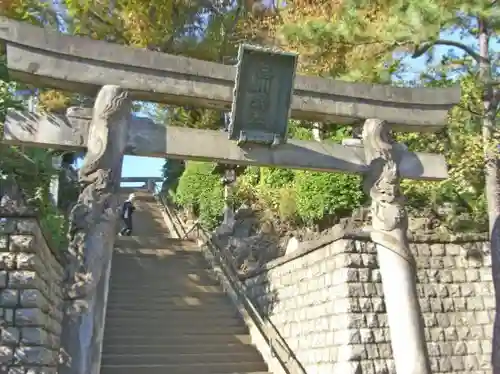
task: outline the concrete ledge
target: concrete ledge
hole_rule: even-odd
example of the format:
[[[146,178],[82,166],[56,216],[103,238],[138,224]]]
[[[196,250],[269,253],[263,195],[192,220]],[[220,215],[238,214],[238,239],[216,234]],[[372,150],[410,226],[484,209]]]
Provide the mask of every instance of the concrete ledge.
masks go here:
[[[6,42],[8,68],[13,78],[32,84],[94,95],[103,84],[116,84],[130,90],[133,99],[138,100],[162,102],[175,105],[191,105],[200,107],[230,110],[235,76],[235,67],[114,44],[87,38],[64,35],[60,33],[1,17],[0,22],[0,38]],[[394,124],[403,125],[401,130],[412,131],[433,131],[446,123],[448,110],[460,101],[460,88],[406,88],[345,82],[314,77],[296,76],[291,114],[295,118],[314,121],[328,121],[337,123],[352,124],[367,118],[379,118]]]
[[[344,239],[349,239],[359,241],[365,241],[372,242],[368,232],[350,232],[339,229],[317,240],[299,243],[299,249],[292,253],[278,258],[267,263],[263,266],[252,273],[239,275],[241,280],[252,278],[280,266],[297,259],[322,248],[336,241]],[[489,242],[489,237],[488,233],[448,233],[444,232],[426,233],[416,233],[408,232],[408,238],[410,243],[443,244],[455,244],[475,242]]]

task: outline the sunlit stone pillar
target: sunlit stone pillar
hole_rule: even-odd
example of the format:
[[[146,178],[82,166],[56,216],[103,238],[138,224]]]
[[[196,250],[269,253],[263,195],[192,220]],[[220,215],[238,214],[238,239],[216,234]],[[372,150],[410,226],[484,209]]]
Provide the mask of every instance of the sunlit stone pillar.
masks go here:
[[[99,374],[102,344],[112,252],[115,241],[119,202],[118,195],[123,157],[127,140],[128,125],[131,108],[131,102],[128,97],[128,92],[117,86],[107,85],[101,89],[95,102],[88,138],[88,147],[83,164],[79,171],[79,181],[83,188],[77,202],[71,211],[69,233],[70,244],[67,256],[66,303],[66,312],[63,325],[62,344],[62,361],[58,373],[63,374]]]
[[[396,150],[401,147],[391,139],[389,127],[386,122],[376,119],[366,119],[362,135],[366,158],[369,168],[365,176],[364,186],[371,199],[372,228],[370,237],[376,246],[390,330],[391,343],[397,374],[431,374],[429,359],[424,334],[424,328],[416,286],[416,268],[414,259],[409,247],[407,235],[408,219],[404,204],[404,198],[400,190],[399,161]]]

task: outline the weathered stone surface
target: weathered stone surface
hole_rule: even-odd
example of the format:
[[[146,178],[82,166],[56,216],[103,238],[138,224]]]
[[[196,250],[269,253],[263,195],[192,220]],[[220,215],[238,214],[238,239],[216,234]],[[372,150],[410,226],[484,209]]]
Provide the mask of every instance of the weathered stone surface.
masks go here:
[[[39,255],[32,253],[19,253],[16,260],[17,266],[18,269],[23,270],[41,270],[45,268],[45,265],[43,264]]]
[[[13,253],[4,252],[0,253],[0,269],[2,269],[11,270],[15,268],[16,264],[16,262],[17,254]]]
[[[416,285],[415,260],[408,242],[408,215],[404,206],[405,200],[400,188],[399,157],[395,150],[400,145],[395,142],[387,122],[379,119],[367,119],[364,124],[362,135],[366,157],[370,164],[368,171],[363,178],[364,191],[371,201],[371,220],[370,239],[374,243],[377,253],[370,262],[374,265],[378,263],[382,279],[384,302],[390,328],[391,345],[397,373],[420,374],[431,374],[430,363]],[[370,289],[366,288],[367,294],[356,292],[355,296],[369,296]]]
[[[50,304],[41,291],[37,289],[26,289],[20,291],[20,306],[23,308],[38,308],[44,311],[50,311]]]
[[[105,85],[100,90],[95,101],[92,121],[90,127],[87,152],[79,172],[79,179],[82,189],[77,201],[70,213],[69,228],[69,241],[67,279],[65,296],[67,303],[62,340],[63,349],[69,360],[60,363],[60,372],[71,374],[98,374],[100,367],[102,342],[111,259],[115,240],[119,206],[118,191],[123,157],[127,140],[127,119],[130,114],[132,103],[127,91],[116,85]],[[50,329],[57,329],[58,324],[51,322]],[[92,225],[87,224],[91,219]]]
[[[3,289],[5,290],[1,291],[0,298],[0,302],[2,307],[14,307],[18,306],[19,302],[19,291],[16,289]]]
[[[47,316],[44,312],[37,308],[20,308],[15,310],[15,317],[16,325],[21,326],[45,326],[48,320]]]
[[[14,327],[7,327],[1,329],[1,344],[4,345],[15,345],[19,342],[20,338],[20,332],[18,328]]]
[[[9,325],[12,325],[14,320],[14,310],[12,309],[4,309],[4,315],[3,315],[5,323]]]
[[[13,77],[17,80],[27,80],[34,85],[37,80],[43,85],[87,94],[94,96],[102,84],[118,84],[129,91],[134,100],[156,101],[179,105],[189,105],[230,110],[233,97],[233,91],[236,68],[232,66],[161,53],[83,38],[70,36],[7,19],[0,18],[0,38],[7,42],[7,63]],[[357,123],[358,119],[378,118],[399,124],[406,124],[413,131],[434,130],[438,125],[446,123],[447,111],[461,100],[459,87],[447,89],[407,88],[344,82],[314,77],[296,76],[291,113],[292,117],[313,121],[341,123]]]
[[[367,242],[341,239],[298,257],[285,261],[275,260],[256,275],[245,280],[248,294],[258,307],[263,315],[268,316],[297,356],[307,372],[322,374],[342,374],[356,370],[376,374],[395,374],[390,338],[378,264],[373,245]],[[410,247],[416,257],[418,268],[418,290],[425,328],[425,334],[433,373],[448,374],[483,374],[490,373],[491,338],[494,306],[491,272],[487,243],[483,241],[475,242],[436,243],[432,236],[427,236],[428,242],[412,243]],[[480,248],[484,256],[482,264],[465,258],[472,248]],[[465,239],[483,239],[479,236]],[[422,235],[418,239],[423,241],[426,237]]]
[[[154,123],[151,119],[132,117],[128,119],[128,132],[125,153],[139,156],[162,157],[201,160],[222,160],[227,164],[268,166],[327,171],[341,171],[353,173],[361,173],[367,168],[363,148],[346,146],[330,142],[307,141],[290,139],[286,144],[270,148],[268,146],[255,144],[250,147],[239,147],[234,141],[227,139],[227,133],[214,130],[205,130],[166,126]],[[53,114],[48,118],[44,115],[10,111],[5,121],[3,143],[18,145],[26,143],[44,148],[53,147],[75,150],[83,150],[87,144],[84,140],[88,135],[90,117],[76,120],[73,116],[55,119]],[[401,174],[403,178],[433,180],[447,179],[447,168],[443,155],[424,153],[417,153],[401,150]]]
[[[12,252],[31,252],[36,250],[36,239],[34,235],[28,234],[23,235],[11,235],[9,242],[9,250]]]
[[[7,271],[3,271],[5,270],[1,271],[0,272],[0,288],[5,288],[7,285],[8,275]]]
[[[49,346],[49,347],[53,345],[51,339],[51,335],[47,331],[42,328],[38,327],[26,327],[21,329],[21,342],[26,345]]]
[[[35,217],[8,217],[0,226],[0,260],[0,319],[2,323],[0,337],[0,372],[11,374],[41,373],[56,374],[57,355],[60,345],[60,338],[62,314],[62,297],[61,286],[64,267],[59,263],[60,259],[48,247]],[[20,213],[11,210],[10,214]]]
[[[0,235],[0,251],[4,251],[8,250],[8,235]]]
[[[33,271],[12,271],[9,275],[9,287],[15,289],[23,289],[27,288],[42,289],[46,292],[47,288],[44,281],[41,279],[40,275]]]
[[[57,357],[57,353],[47,348],[43,347],[38,347],[22,346],[15,349],[14,360],[21,364],[28,365],[33,365],[47,366],[56,364]]]
[[[57,370],[56,368],[46,367],[35,367],[31,368],[27,368],[26,370],[26,374],[57,374]]]
[[[11,366],[9,370],[8,368],[8,374],[25,374],[26,368],[23,366],[19,366],[15,365],[17,366]]]
[[[299,243],[298,239],[292,236],[288,241],[287,244],[285,252],[285,255],[289,255],[298,250],[299,248]]]
[[[3,345],[1,345],[0,348],[0,363],[4,364],[9,362],[13,359],[14,355],[14,349],[11,347]]]

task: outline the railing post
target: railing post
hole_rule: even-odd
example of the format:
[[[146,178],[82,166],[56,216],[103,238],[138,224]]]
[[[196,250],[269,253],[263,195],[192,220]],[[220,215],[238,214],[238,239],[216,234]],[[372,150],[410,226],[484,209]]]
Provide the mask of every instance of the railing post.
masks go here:
[[[152,179],[148,179],[147,184],[147,186],[148,192],[153,193],[155,192],[155,181]]]

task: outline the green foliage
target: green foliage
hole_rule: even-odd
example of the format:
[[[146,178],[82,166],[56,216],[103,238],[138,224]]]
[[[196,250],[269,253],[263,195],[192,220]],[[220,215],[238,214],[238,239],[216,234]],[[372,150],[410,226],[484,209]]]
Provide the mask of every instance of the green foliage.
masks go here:
[[[13,82],[10,82],[8,78],[8,74],[5,62],[5,56],[0,55],[0,124],[2,124],[5,120],[6,113],[9,108],[20,109],[22,108],[22,102],[13,97],[12,93],[16,88],[17,85]],[[3,124],[2,126],[3,131]]]
[[[408,200],[408,207],[413,215],[422,215],[433,216],[440,219],[450,230],[459,230],[458,226],[462,224],[457,217],[469,222],[467,228],[460,227],[461,230],[484,231],[487,227],[486,213],[487,207],[485,196],[484,153],[478,117],[469,110],[479,111],[481,104],[481,90],[472,74],[457,77],[462,89],[462,102],[451,111],[447,127],[443,130],[434,134],[417,134],[411,133],[397,134],[398,141],[405,143],[410,150],[440,153],[445,156],[449,170],[449,179],[442,182],[410,181],[403,181],[402,186],[403,191]],[[435,87],[448,86],[458,81],[450,79],[446,76],[434,76],[428,84]],[[443,206],[447,206],[446,214],[439,213]]]
[[[261,184],[266,186],[271,189],[278,189],[294,181],[294,175],[295,177],[294,171],[290,169],[273,168],[269,168],[262,167],[260,170],[260,176],[259,180]]]
[[[48,150],[32,149],[28,148],[22,150],[17,147],[3,145],[0,149],[0,178],[14,181],[23,191],[27,199],[26,203],[37,211],[41,225],[51,246],[56,249],[62,249],[66,244],[66,228],[67,222],[64,215],[49,201],[49,186],[52,177],[57,176],[57,172],[52,166],[52,155]],[[0,124],[5,120],[5,116],[9,108],[23,109],[23,103],[12,95],[19,85],[13,82],[9,82],[4,56],[0,56]],[[3,125],[0,126],[0,130],[3,135]]]
[[[32,192],[28,192],[29,199],[28,200],[28,204],[34,207],[37,211],[41,227],[51,247],[56,250],[65,250],[68,244],[66,235],[68,227],[68,223],[67,216],[55,206],[52,203],[49,199],[49,189],[48,187],[50,182],[45,181]],[[28,191],[29,186],[26,186],[23,191]]]
[[[161,189],[165,191],[172,190],[174,193],[179,183],[179,178],[180,178],[185,169],[185,162],[181,160],[170,159],[166,159],[162,169],[163,176],[165,180]]]
[[[215,166],[213,163],[192,162],[188,162],[185,170],[180,179],[175,195],[175,202],[180,205],[192,209],[198,215],[202,224],[207,227],[214,228],[218,223],[223,212],[223,188],[220,182],[218,175],[212,172]]]
[[[363,203],[364,197],[361,187],[361,181],[360,177],[346,174],[334,173],[324,173],[305,171],[297,171],[295,179],[295,184],[297,211],[300,218],[307,223],[311,224],[322,219],[327,215],[339,217],[348,213]]]
[[[288,187],[280,188],[279,192],[278,215],[282,221],[287,222],[293,223],[297,223],[297,219],[299,216],[297,208],[297,198],[295,189],[291,186],[286,186]]]
[[[69,32],[160,51],[216,61],[235,56],[237,39],[244,37],[264,43],[279,43],[282,48],[301,53],[299,72],[354,81],[389,83],[407,69],[400,59],[410,53],[425,56],[426,71],[420,80],[397,82],[402,85],[425,85],[429,87],[441,87],[460,82],[463,91],[462,102],[451,111],[447,128],[435,134],[396,134],[397,139],[403,142],[412,150],[444,154],[448,163],[450,179],[440,183],[421,181],[403,181],[402,186],[412,213],[438,216],[451,228],[458,228],[457,217],[468,216],[474,229],[481,230],[485,227],[486,215],[484,152],[493,139],[484,140],[480,132],[484,122],[484,95],[490,87],[487,80],[496,78],[497,53],[493,50],[488,60],[494,66],[486,73],[480,71],[473,54],[478,52],[477,42],[470,53],[470,39],[463,44],[453,38],[452,44],[437,39],[452,28],[461,37],[467,36],[477,41],[479,29],[476,21],[480,16],[487,19],[489,37],[495,39],[500,24],[498,10],[489,0],[411,0],[404,4],[391,0],[347,0],[340,2],[321,0],[297,0],[280,3],[280,17],[253,17],[251,21],[235,9],[209,6],[202,2],[124,0],[112,1],[84,0],[64,0],[68,15],[67,25]],[[284,169],[249,167],[237,181],[236,202],[246,202],[287,222],[313,224],[345,215],[364,202],[359,177],[351,175],[288,170]],[[222,215],[222,188],[218,176],[211,173],[213,164],[190,162],[185,169],[177,160],[167,160],[163,171],[168,183],[163,187],[172,191],[177,203],[195,210],[205,225],[213,227]],[[60,216],[47,204],[48,184],[54,172],[49,164],[50,156],[44,151],[21,150],[15,147],[1,147],[0,152],[0,172],[9,175],[15,174],[30,196],[30,202],[40,209],[55,237],[60,233]],[[156,105],[153,111],[157,120],[169,125],[203,129],[219,129],[223,123],[220,111]],[[0,14],[31,21],[55,23],[50,7],[37,5],[35,1],[7,0],[0,5]],[[10,94],[17,86],[13,83],[7,83],[6,68],[0,63],[0,121],[8,108],[23,105]],[[337,142],[352,135],[352,128],[324,123],[323,139]],[[289,138],[312,140],[311,123],[290,120]],[[45,91],[42,96],[56,108],[67,106],[68,97],[56,91]],[[434,47],[441,44],[450,48],[436,62]],[[449,214],[438,213],[446,205]],[[41,176],[34,181],[32,175]]]

